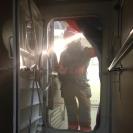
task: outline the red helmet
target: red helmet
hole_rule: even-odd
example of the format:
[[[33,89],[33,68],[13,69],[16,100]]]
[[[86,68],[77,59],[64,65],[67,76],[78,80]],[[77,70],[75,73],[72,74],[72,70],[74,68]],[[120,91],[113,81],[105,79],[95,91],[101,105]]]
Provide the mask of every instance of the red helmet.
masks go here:
[[[67,27],[67,28],[64,33],[64,39],[71,37],[78,33],[78,32],[73,29],[74,28]]]

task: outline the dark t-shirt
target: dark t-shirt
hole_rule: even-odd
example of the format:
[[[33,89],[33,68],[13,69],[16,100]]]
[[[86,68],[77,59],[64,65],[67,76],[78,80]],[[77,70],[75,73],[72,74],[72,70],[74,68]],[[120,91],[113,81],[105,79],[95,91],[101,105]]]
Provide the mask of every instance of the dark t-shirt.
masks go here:
[[[60,62],[59,64],[63,66],[63,67],[67,69],[66,74],[66,75],[70,74],[78,76],[78,75],[82,76],[80,75],[84,76],[83,75],[85,76],[86,75],[87,69],[89,62],[90,58],[88,58],[84,52],[84,50],[79,44],[75,45],[74,43],[75,47],[74,46],[70,46],[63,52],[62,53],[60,58]]]

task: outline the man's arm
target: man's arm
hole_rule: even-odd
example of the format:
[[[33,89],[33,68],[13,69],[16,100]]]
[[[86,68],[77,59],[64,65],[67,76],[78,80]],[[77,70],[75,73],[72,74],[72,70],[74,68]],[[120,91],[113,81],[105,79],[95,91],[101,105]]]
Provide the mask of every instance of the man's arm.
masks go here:
[[[65,75],[67,71],[67,69],[64,65],[64,53],[62,53],[60,57],[60,59],[58,69],[58,73],[62,75]]]
[[[87,48],[84,48],[85,57],[87,58],[91,58],[96,57],[96,52],[94,48],[90,48],[86,47]]]

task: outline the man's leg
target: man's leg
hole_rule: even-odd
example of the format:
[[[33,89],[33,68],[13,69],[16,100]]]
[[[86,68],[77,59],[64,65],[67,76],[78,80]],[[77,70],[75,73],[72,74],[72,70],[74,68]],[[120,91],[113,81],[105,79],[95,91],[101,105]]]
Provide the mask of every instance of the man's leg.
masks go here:
[[[90,108],[90,98],[88,94],[86,93],[89,92],[84,89],[80,90],[78,97],[79,103],[79,120],[80,130],[85,131],[91,131],[91,123]]]
[[[75,96],[70,93],[68,94],[70,95],[65,95],[64,98],[65,103],[67,111],[68,119],[68,127],[69,129],[73,129],[77,130],[78,128],[78,123],[77,108],[77,102]]]

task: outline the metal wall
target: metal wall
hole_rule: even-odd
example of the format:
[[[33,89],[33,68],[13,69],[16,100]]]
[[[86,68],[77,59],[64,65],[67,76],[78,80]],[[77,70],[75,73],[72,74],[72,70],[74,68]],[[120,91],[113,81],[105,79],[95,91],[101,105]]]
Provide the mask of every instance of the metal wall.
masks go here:
[[[121,64],[124,69],[123,71],[118,71],[112,72],[112,133],[123,133],[132,132],[133,122],[133,104],[132,100],[133,96],[133,52],[132,47],[131,47],[127,55],[118,63],[117,67],[119,67]],[[133,19],[132,15],[133,9],[133,1],[131,0],[125,0],[123,4],[122,11],[122,27],[121,42],[121,46],[123,46],[125,42],[133,27]],[[116,45],[112,46],[115,47],[115,46]],[[133,43],[132,41],[131,43]]]

